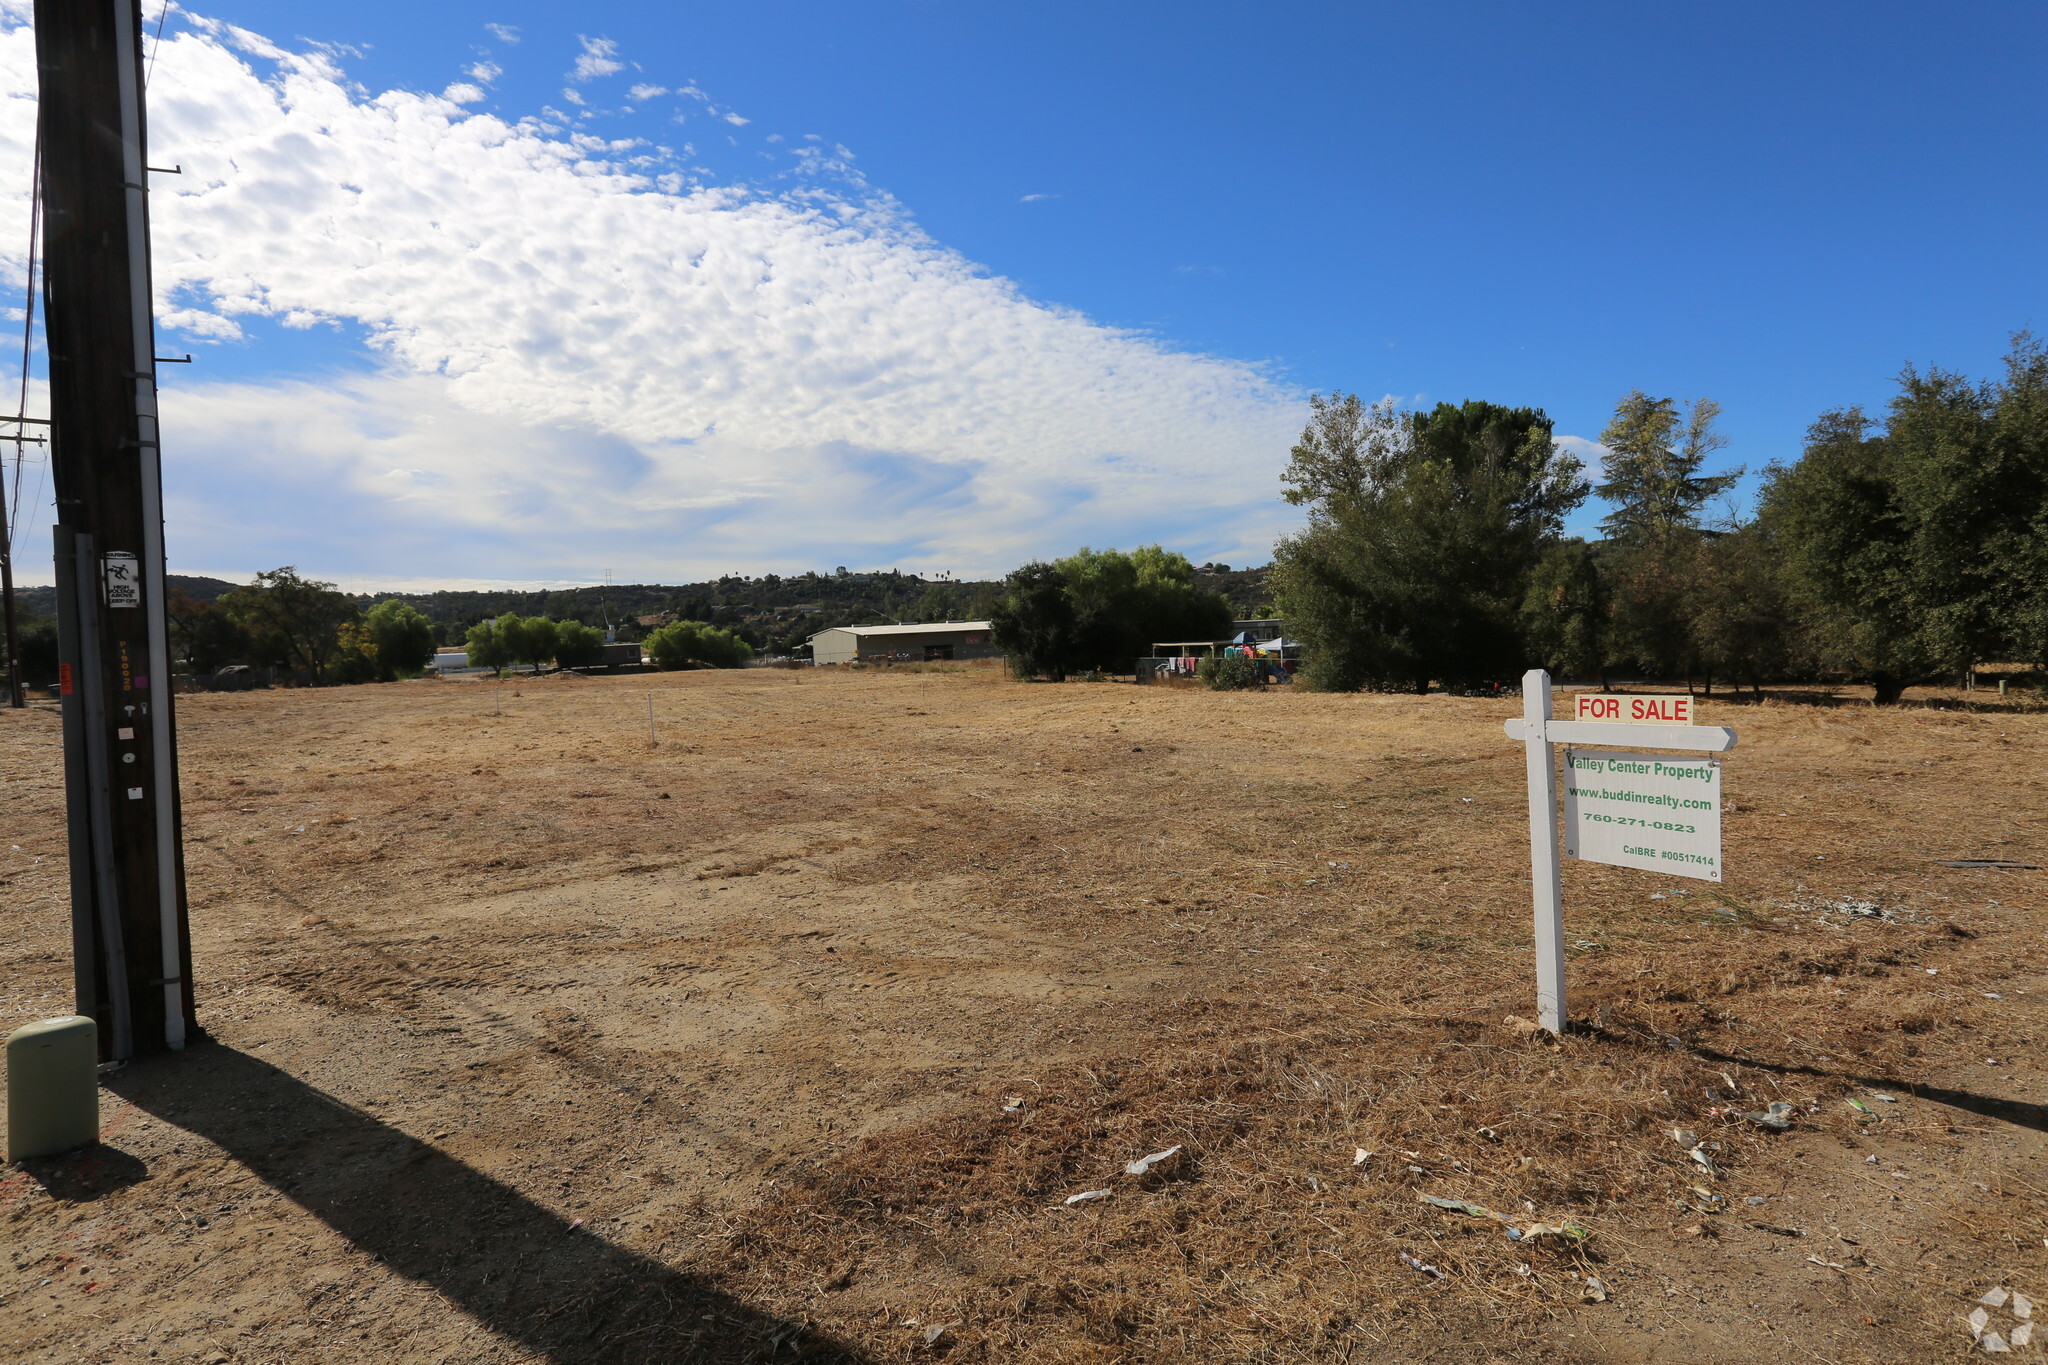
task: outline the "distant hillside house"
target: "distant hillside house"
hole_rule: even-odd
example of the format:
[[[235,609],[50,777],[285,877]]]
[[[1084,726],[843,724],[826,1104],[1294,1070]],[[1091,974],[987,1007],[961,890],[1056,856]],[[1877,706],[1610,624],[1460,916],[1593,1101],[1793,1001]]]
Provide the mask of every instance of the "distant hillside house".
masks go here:
[[[1003,652],[992,641],[992,623],[988,621],[944,622],[878,626],[855,626],[832,628],[808,637],[815,664],[839,664],[857,662],[913,662],[997,657]]]

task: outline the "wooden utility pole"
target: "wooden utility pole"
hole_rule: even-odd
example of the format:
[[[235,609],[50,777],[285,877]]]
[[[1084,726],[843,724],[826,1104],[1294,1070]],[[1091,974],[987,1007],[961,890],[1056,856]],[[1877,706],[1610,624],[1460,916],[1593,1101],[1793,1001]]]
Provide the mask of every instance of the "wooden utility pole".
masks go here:
[[[98,1019],[104,1053],[112,1061],[183,1045],[195,1030],[172,707],[151,301],[140,0],[35,0],[35,33],[39,65],[45,321],[51,408],[51,460],[57,512],[55,539],[77,1009]]]

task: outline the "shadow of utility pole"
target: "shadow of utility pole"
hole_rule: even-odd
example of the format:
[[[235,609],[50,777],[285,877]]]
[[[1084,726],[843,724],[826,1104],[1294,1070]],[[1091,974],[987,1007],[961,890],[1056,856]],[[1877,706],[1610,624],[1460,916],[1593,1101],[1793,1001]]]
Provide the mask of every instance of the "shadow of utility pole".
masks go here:
[[[438,1292],[485,1326],[562,1365],[625,1365],[642,1362],[739,1362],[789,1354],[803,1359],[858,1365],[867,1358],[847,1344],[750,1306],[704,1282],[581,1230],[513,1189],[246,1053],[202,1041],[182,1054],[139,1061],[109,1079],[108,1085],[136,1106],[219,1145],[257,1176],[396,1272]]]

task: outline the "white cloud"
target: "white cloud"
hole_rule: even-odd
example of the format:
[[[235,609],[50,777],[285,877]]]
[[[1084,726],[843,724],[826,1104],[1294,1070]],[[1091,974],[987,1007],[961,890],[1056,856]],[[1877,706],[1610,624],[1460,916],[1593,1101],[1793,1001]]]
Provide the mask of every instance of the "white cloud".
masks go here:
[[[1607,447],[1594,440],[1572,435],[1557,435],[1553,438],[1557,444],[1579,458],[1589,470],[1598,471],[1609,452]]]
[[[486,92],[476,84],[458,82],[450,84],[442,93],[442,98],[456,104],[463,105],[479,102],[486,98]]]
[[[483,27],[502,43],[509,45],[517,45],[521,40],[521,32],[518,27],[492,23],[486,23]]]
[[[727,112],[721,116],[728,124],[735,126],[744,126],[752,121],[733,112]]]
[[[669,93],[666,87],[650,84],[636,84],[630,88],[629,93],[630,98],[635,101],[644,101],[660,97]]]
[[[1301,421],[1299,394],[1246,364],[1188,353],[1025,298],[1016,286],[930,240],[888,197],[864,190],[842,158],[783,196],[695,182],[644,162],[649,150],[531,121],[512,123],[430,94],[360,91],[326,54],[289,54],[237,29],[199,24],[164,41],[151,89],[152,145],[186,169],[152,197],[160,319],[186,341],[234,339],[254,326],[338,324],[365,337],[381,368],[352,378],[168,385],[164,399],[172,554],[180,570],[243,573],[285,562],[325,575],[515,579],[619,574],[675,581],[699,571],[852,562],[998,572],[1031,555],[1158,539],[1204,558],[1261,559],[1293,516],[1276,498],[1278,469]],[[33,89],[33,46],[14,0],[0,2],[0,89]],[[32,104],[0,98],[0,187],[25,183]],[[0,254],[26,234],[24,195],[0,195]],[[0,288],[19,290],[20,258],[0,255]]]
[[[1031,203],[1059,199],[1062,195],[1049,193],[1033,193],[1022,196],[1018,202],[1023,203]]]
[[[480,83],[488,84],[496,80],[502,73],[502,68],[496,64],[488,61],[480,61],[467,68],[467,74]]]
[[[577,60],[571,76],[572,81],[582,82],[615,74],[623,69],[623,63],[616,60],[617,44],[610,39],[581,37],[582,51]]]

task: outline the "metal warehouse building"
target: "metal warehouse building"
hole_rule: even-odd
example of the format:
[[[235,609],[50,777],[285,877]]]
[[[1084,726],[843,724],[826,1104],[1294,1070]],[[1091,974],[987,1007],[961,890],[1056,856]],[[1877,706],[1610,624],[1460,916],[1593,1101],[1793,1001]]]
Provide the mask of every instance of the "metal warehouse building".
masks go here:
[[[808,637],[815,664],[838,664],[860,662],[914,662],[995,657],[1003,652],[992,643],[992,624],[987,621],[948,622],[831,628]]]

